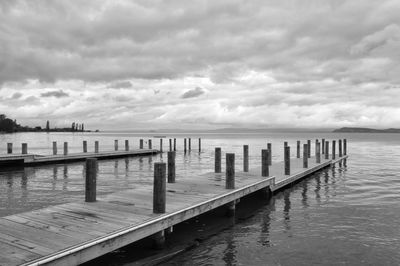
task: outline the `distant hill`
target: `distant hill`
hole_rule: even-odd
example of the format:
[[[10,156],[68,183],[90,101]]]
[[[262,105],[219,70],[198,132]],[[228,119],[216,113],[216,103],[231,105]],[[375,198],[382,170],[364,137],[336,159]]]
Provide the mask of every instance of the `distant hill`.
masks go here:
[[[332,132],[347,133],[400,133],[400,129],[395,128],[383,129],[362,128],[359,127],[342,127],[344,128],[337,129]]]

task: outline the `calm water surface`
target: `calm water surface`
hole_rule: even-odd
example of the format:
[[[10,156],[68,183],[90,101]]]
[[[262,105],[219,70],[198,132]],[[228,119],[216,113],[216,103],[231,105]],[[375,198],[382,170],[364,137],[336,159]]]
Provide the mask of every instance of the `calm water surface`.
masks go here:
[[[347,167],[326,169],[277,194],[256,212],[254,216],[238,223],[203,242],[197,247],[180,255],[169,261],[166,265],[314,265],[318,264],[331,265],[400,265],[400,135],[392,134],[333,134],[276,133],[272,134],[214,134],[192,135],[192,148],[196,149],[185,156],[179,151],[177,155],[177,180],[212,170],[213,164],[213,150],[215,146],[221,146],[224,152],[235,152],[237,157],[237,168],[241,167],[241,153],[243,143],[250,146],[250,165],[260,165],[260,148],[265,148],[267,142],[273,142],[273,161],[282,161],[283,141],[289,141],[293,153],[296,140],[323,138],[330,139],[347,138],[349,158]],[[74,163],[6,170],[0,169],[0,215],[4,216],[66,202],[83,200],[83,163]],[[88,140],[90,151],[95,140],[99,140],[101,149],[112,150],[114,139],[119,139],[121,147],[124,140],[129,139],[132,147],[138,147],[139,138],[150,139],[152,135],[121,133],[80,133],[76,134],[64,133],[21,133],[9,135],[0,135],[0,153],[5,153],[6,142],[14,142],[15,152],[19,152],[20,143],[27,142],[31,153],[50,154],[52,141],[58,141],[60,150],[62,142],[69,141],[70,152],[80,152],[82,148],[82,140]],[[165,154],[147,157],[100,161],[99,165],[98,188],[100,194],[106,194],[152,182],[152,166],[154,162],[166,160]],[[202,137],[203,152],[197,152],[197,137]],[[178,150],[182,149],[184,134],[176,135],[178,142]],[[154,147],[158,147],[158,139],[153,139]],[[164,150],[168,145],[164,139]],[[130,264],[117,262],[114,264]]]

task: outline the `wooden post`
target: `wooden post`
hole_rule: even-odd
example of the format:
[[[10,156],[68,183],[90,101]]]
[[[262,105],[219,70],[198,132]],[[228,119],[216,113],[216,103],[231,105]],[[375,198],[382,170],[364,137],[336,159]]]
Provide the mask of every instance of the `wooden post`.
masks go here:
[[[188,149],[190,153],[191,150],[191,138],[189,138],[188,141]]]
[[[325,141],[325,159],[328,160],[329,160],[329,141]]]
[[[201,138],[198,139],[199,148],[199,152],[201,152]]]
[[[114,140],[114,145],[115,151],[118,151],[118,140]]]
[[[317,147],[316,149],[318,142],[319,144],[319,140],[317,138],[315,141],[315,156],[317,156]]]
[[[269,151],[269,156],[268,165],[272,165],[272,145],[271,143],[267,143],[267,148]]]
[[[169,139],[169,151],[172,151],[172,139]]]
[[[176,138],[174,138],[174,151],[176,151]]]
[[[285,175],[290,175],[290,148],[291,147],[287,146],[285,147],[284,148],[284,161]]]
[[[261,175],[264,177],[270,176],[269,175],[269,168],[268,164],[269,150],[267,149],[262,149],[261,160],[262,167],[261,171]]]
[[[168,183],[175,183],[175,152],[171,151],[170,150],[167,154],[168,160],[168,173],[167,177],[168,179]]]
[[[148,147],[151,151],[152,147],[152,141],[150,138],[148,141]]]
[[[316,163],[319,163],[317,164],[321,163],[321,144],[319,141],[316,145]]]
[[[140,145],[140,149],[143,149],[144,147],[143,143],[143,139],[140,139],[140,143],[139,141]]]
[[[343,154],[346,155],[347,155],[347,139],[343,139]]]
[[[99,141],[95,141],[94,145],[95,143],[95,153],[99,153]]]
[[[27,143],[22,143],[22,154],[27,154],[28,152],[28,148]]]
[[[308,168],[308,149],[307,144],[303,144],[303,168]]]
[[[288,146],[288,142],[286,140],[284,143],[284,147],[287,147]]]
[[[187,147],[186,138],[184,138],[184,139],[184,153],[186,153],[187,148],[186,145]]]
[[[322,142],[322,154],[324,154],[325,150],[325,140],[323,137]]]
[[[125,140],[125,151],[129,151],[129,140]]]
[[[164,139],[160,138],[160,152],[163,152],[163,140]]]
[[[336,150],[336,142],[334,139],[332,142],[332,158],[333,160],[337,157],[335,156]]]
[[[244,172],[248,172],[249,170],[249,147],[248,145],[244,145],[243,148],[243,170]]]
[[[153,194],[153,213],[165,213],[166,209],[166,164],[161,162],[157,162],[155,163],[154,164],[154,173]]]
[[[63,153],[64,155],[68,155],[68,142],[64,142],[64,148]]]
[[[234,189],[235,187],[235,154],[233,153],[226,153],[226,189]]]
[[[307,140],[307,145],[308,151],[307,156],[308,154],[308,158],[311,158],[311,140]]]
[[[95,158],[89,158],[87,159],[86,160],[86,168],[85,189],[85,202],[95,202],[96,200],[96,188],[97,168],[97,159]]]
[[[300,145],[301,145],[300,141],[297,141],[297,158],[300,158]]]
[[[215,150],[215,173],[221,173],[221,149],[220,147],[216,147]]]
[[[53,141],[52,143],[53,155],[57,155],[57,142]]]
[[[83,152],[86,153],[87,153],[87,141],[83,141]]]
[[[13,147],[13,143],[7,143],[7,154],[12,154]]]
[[[342,150],[342,141],[340,138],[338,142],[339,154],[340,159],[343,155]]]

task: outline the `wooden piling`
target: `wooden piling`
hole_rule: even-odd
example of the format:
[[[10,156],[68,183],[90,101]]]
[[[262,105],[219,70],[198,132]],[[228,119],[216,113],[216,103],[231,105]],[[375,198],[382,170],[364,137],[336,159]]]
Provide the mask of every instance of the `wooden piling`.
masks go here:
[[[129,151],[129,140],[125,140],[125,151]]]
[[[190,153],[191,150],[191,138],[189,138],[188,141],[188,149]]]
[[[93,152],[98,153],[99,153],[99,141],[95,141],[94,145],[95,143],[95,151]]]
[[[303,144],[303,168],[308,168],[308,149],[307,144]]]
[[[57,155],[57,142],[55,141],[53,141],[52,144],[53,155]]]
[[[86,153],[87,153],[87,141],[83,141],[83,152]]]
[[[321,150],[322,154],[324,154],[325,148],[325,140],[323,137],[322,142],[322,149]]]
[[[308,158],[311,158],[311,140],[307,140],[307,145],[308,151],[307,156],[308,154]]]
[[[325,141],[325,159],[328,160],[329,158],[329,141]]]
[[[118,140],[114,140],[114,145],[115,151],[118,151]]]
[[[13,147],[13,143],[7,143],[7,154],[12,154]]]
[[[288,146],[288,142],[286,140],[284,143],[284,147],[287,147]]]
[[[176,152],[170,151],[167,153],[168,161],[168,173],[167,175],[168,183],[175,183],[175,156]]]
[[[235,154],[233,153],[226,153],[226,189],[234,189],[235,187]]]
[[[184,137],[184,153],[186,153],[187,147],[186,137],[185,139]]]
[[[300,145],[301,145],[300,141],[297,141],[297,158],[300,158]]]
[[[27,143],[22,143],[22,154],[27,154],[28,152],[28,148]]]
[[[166,209],[166,164],[162,162],[157,162],[155,163],[154,164],[154,173],[153,194],[153,213],[165,213]]]
[[[268,160],[269,154],[268,156],[269,150],[267,149],[262,149],[261,160],[262,167],[261,168],[261,175],[264,177],[268,177],[269,175],[269,171]]]
[[[334,160],[336,157],[336,142],[334,139],[332,142],[332,159]]]
[[[338,141],[339,155],[339,157],[342,157],[343,156],[342,147],[342,141],[340,138]]]
[[[347,155],[347,139],[343,139],[343,155]]]
[[[201,138],[199,138],[198,141],[199,148],[199,152],[201,152]]]
[[[271,167],[272,163],[272,143],[267,143],[267,148],[269,151],[268,165],[270,165]]]
[[[284,163],[285,175],[290,175],[290,148],[291,147],[287,146],[285,147],[284,148]]]
[[[249,146],[247,145],[243,145],[243,170],[244,172],[248,172],[249,170]]]
[[[216,147],[215,150],[215,173],[221,173],[221,149],[220,147]]]
[[[64,142],[63,153],[64,155],[68,155],[68,142]]]
[[[176,151],[176,138],[174,138],[174,146],[173,144],[174,147],[174,151]]]
[[[163,140],[164,139],[160,138],[160,152],[163,152]]]
[[[172,151],[172,139],[169,139],[169,151]]]
[[[319,140],[317,138],[315,141],[315,157],[317,154],[317,147],[316,149],[318,142],[319,144]]]
[[[85,202],[95,202],[96,200],[96,188],[97,168],[97,159],[95,158],[89,158],[87,159],[86,160],[86,168],[85,189]]]
[[[140,139],[139,144],[139,148],[142,149],[144,148],[144,144],[143,139]]]
[[[148,147],[151,151],[152,147],[152,141],[150,138],[148,141]]]
[[[316,147],[316,163],[319,163],[317,164],[321,163],[321,143],[319,142],[317,142]]]

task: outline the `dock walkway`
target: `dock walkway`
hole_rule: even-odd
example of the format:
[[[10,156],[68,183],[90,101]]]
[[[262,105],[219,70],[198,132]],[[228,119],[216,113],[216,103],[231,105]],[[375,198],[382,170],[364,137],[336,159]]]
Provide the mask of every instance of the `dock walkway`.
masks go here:
[[[41,265],[45,264],[60,265],[76,265],[95,258],[143,238],[159,232],[181,222],[216,208],[235,201],[248,194],[266,188],[275,191],[305,176],[313,173],[323,168],[348,157],[344,156],[334,161],[322,159],[320,164],[315,164],[315,158],[309,158],[309,169],[302,168],[302,159],[291,158],[291,175],[286,177],[283,173],[283,163],[273,163],[270,169],[270,177],[261,177],[261,169],[252,169],[248,172],[236,171],[235,180],[235,189],[225,189],[225,173],[209,173],[180,179],[175,183],[167,183],[166,196],[166,213],[160,214],[154,214],[152,209],[153,195],[153,187],[148,185],[107,195],[91,203],[79,202],[63,204],[42,209],[0,218],[0,265]]]

